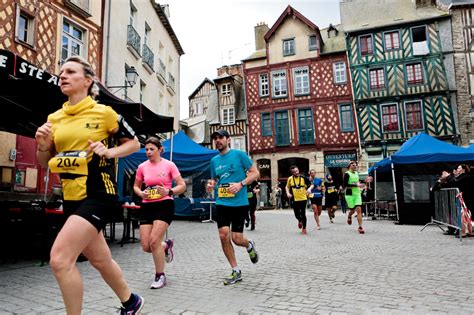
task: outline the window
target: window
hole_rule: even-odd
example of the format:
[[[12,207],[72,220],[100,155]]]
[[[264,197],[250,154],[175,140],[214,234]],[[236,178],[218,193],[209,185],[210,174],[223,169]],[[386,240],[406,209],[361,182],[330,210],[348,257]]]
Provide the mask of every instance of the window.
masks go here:
[[[221,86],[221,93],[223,96],[230,95],[231,93],[231,87],[230,83],[226,83]]]
[[[413,27],[411,30],[412,34],[412,38],[413,42],[423,42],[427,40],[426,31],[426,27],[424,26],[419,26],[417,27]]]
[[[299,143],[302,144],[309,144],[314,143],[314,133],[312,113],[311,109],[302,109],[298,110],[298,119]]]
[[[289,125],[288,112],[286,111],[281,111],[279,112],[275,112],[275,142],[277,146],[282,146],[289,145],[290,141],[289,140]]]
[[[397,104],[384,104],[386,105],[381,105],[382,112],[382,116],[383,132],[395,132],[399,131],[399,126],[397,108]]]
[[[293,69],[294,85],[294,94],[297,95],[305,95],[309,94],[309,72],[308,67],[299,67],[301,68],[297,68]]]
[[[387,51],[395,50],[400,49],[400,41],[399,32],[397,31],[391,31],[393,32],[388,32],[384,33],[385,49]]]
[[[411,101],[405,103],[405,110],[407,130],[416,130],[423,129],[422,108],[422,106],[421,101]]]
[[[259,77],[259,91],[260,97],[265,97],[269,95],[269,87],[268,74],[261,74]]]
[[[130,3],[130,8],[129,25],[130,25],[134,27],[136,26],[137,14],[137,10],[133,3],[131,1]]]
[[[145,45],[150,46],[150,42],[151,30],[150,26],[146,23],[145,22],[145,26],[144,43]]]
[[[423,82],[423,75],[421,63],[417,63],[413,64],[407,64],[406,67],[407,83],[412,85],[415,84],[422,84]]]
[[[293,39],[285,39],[287,40],[283,40],[283,56],[295,55],[295,40]]]
[[[354,131],[354,127],[352,109],[352,105],[350,104],[341,104],[340,106],[339,104],[340,125],[342,133],[343,132],[352,132]]]
[[[344,62],[338,62],[333,64],[333,71],[334,81],[336,84],[345,83],[347,82],[346,73],[346,67]]]
[[[237,150],[246,151],[245,144],[245,138],[242,136],[234,136],[236,137],[231,137],[231,146],[232,148]]]
[[[383,89],[385,86],[384,70],[383,68],[380,68],[376,69],[372,69],[369,71],[370,79],[370,88],[373,89]]]
[[[17,16],[17,26],[16,37],[19,41],[32,45],[34,44],[34,18],[19,10],[19,14]]]
[[[287,90],[286,71],[284,70],[279,70],[281,71],[276,71],[272,72],[272,87],[273,97],[275,98],[279,98],[286,97],[287,95]]]
[[[372,36],[370,35],[359,36],[359,47],[361,55],[369,55],[373,53],[373,51]]]
[[[81,56],[83,55],[84,39],[84,35],[85,31],[72,23],[64,19],[63,24],[62,41],[61,60],[63,61],[72,56],[76,55]]]
[[[222,125],[230,125],[235,123],[235,111],[233,107],[228,107],[230,108],[223,108],[221,112],[222,116]]]
[[[146,83],[140,80],[140,103],[143,104],[145,103],[144,98],[145,93]]]
[[[195,105],[195,115],[202,115],[204,112],[203,106],[203,102],[197,102],[193,105]]]
[[[262,113],[261,116],[262,126],[261,124],[262,130],[262,136],[270,136],[272,135],[272,131],[271,118],[270,113]]]
[[[318,49],[318,41],[316,35],[310,35],[308,41],[309,51],[316,50]]]

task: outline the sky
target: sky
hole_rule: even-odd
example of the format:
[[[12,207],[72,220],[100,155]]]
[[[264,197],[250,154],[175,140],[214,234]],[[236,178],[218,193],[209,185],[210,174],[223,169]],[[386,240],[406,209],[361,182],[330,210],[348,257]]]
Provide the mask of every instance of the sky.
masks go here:
[[[255,50],[254,26],[263,21],[271,28],[289,4],[321,29],[326,28],[331,23],[335,25],[340,24],[339,0],[290,0],[286,1],[274,0],[203,0],[199,1],[179,0],[169,0],[165,2],[158,2],[162,5],[169,4],[171,26],[176,34],[185,54],[181,56],[180,65],[180,120],[189,117],[189,97],[205,78],[213,79],[217,77],[217,69],[223,65],[238,64]]]

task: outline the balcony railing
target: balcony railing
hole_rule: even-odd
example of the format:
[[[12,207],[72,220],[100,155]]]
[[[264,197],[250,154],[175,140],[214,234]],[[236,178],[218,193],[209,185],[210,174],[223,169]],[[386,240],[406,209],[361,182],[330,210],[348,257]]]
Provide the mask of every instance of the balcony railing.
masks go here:
[[[168,73],[168,79],[167,86],[173,90],[174,93],[175,90],[175,80],[174,76],[170,73]]]
[[[136,52],[139,56],[140,54],[140,44],[141,38],[137,31],[136,31],[132,25],[128,25],[127,42],[127,44],[131,46]]]
[[[143,57],[143,62],[150,67],[153,72],[154,70],[154,54],[150,48],[145,44],[143,44],[143,54],[142,59]]]

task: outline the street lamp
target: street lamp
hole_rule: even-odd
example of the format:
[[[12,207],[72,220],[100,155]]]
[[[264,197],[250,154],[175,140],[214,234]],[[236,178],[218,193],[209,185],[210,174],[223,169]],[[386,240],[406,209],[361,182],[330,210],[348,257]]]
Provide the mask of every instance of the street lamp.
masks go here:
[[[108,86],[108,88],[113,88],[126,89],[129,87],[133,87],[136,83],[137,79],[139,75],[136,69],[132,65],[132,67],[126,69],[126,76],[125,85],[119,86]]]

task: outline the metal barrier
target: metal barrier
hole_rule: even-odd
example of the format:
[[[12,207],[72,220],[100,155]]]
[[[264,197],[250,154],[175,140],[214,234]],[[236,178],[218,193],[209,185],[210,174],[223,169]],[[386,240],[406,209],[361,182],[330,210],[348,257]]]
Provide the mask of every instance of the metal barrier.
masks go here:
[[[457,230],[455,233],[458,233],[460,241],[462,242],[461,232],[462,224],[461,209],[460,202],[458,197],[460,192],[458,188],[442,188],[442,189],[434,191],[434,205],[435,209],[434,216],[431,217],[431,222],[427,223],[421,230],[422,232],[428,225],[434,225],[438,226],[441,230],[445,231],[441,226],[451,227]]]

